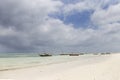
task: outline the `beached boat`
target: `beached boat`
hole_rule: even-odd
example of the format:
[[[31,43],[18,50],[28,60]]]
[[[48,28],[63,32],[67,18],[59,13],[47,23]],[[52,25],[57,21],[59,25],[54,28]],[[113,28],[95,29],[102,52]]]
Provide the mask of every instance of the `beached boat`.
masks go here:
[[[70,55],[68,54],[59,54],[62,55]]]
[[[79,56],[81,54],[69,54],[69,56]]]
[[[53,56],[51,54],[45,53],[43,54],[39,54],[39,56],[44,57]]]

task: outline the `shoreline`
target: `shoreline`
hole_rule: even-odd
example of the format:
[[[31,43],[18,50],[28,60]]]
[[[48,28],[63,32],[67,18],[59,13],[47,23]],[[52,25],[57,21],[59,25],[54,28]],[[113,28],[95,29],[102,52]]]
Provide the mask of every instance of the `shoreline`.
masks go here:
[[[120,60],[119,57],[120,57],[119,53],[117,56],[117,54],[113,54],[109,56],[107,56],[93,57],[89,59],[87,57],[86,59],[88,60],[80,62],[82,59],[73,60],[73,61],[59,63],[57,64],[53,64],[42,66],[33,67],[29,68],[20,69],[4,71],[0,71],[0,79],[5,79],[22,80],[118,80],[120,79],[119,74],[120,68],[119,70],[120,64],[120,63],[115,61],[117,61]]]
[[[5,69],[4,68],[3,69],[0,69],[0,71],[19,70],[19,69],[24,69],[24,68],[32,68],[32,67],[47,66],[47,65],[52,65],[52,64],[60,64],[60,63],[66,63],[66,62],[75,61],[80,58],[83,58],[83,57],[103,57],[106,56],[105,54],[104,56],[100,55],[65,56],[69,58],[78,58],[74,60],[69,60],[69,61],[58,61],[58,62],[51,62],[51,63],[46,63],[46,64],[35,64],[33,65],[31,64],[31,65],[26,65],[26,66],[18,66],[18,67],[5,68]],[[60,56],[62,60],[62,57],[64,57],[64,56]],[[45,58],[43,57],[43,58]],[[86,59],[86,60],[88,60]],[[107,55],[108,56],[108,55]],[[109,55],[110,56],[110,55]],[[47,58],[47,57],[46,57]],[[49,57],[48,58],[49,58]]]

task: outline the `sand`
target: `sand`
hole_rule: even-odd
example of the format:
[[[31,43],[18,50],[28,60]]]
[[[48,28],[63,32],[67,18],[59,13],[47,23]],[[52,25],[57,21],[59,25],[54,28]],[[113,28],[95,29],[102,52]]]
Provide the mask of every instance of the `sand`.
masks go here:
[[[95,57],[88,59],[87,59],[82,62],[81,63],[81,59],[75,60],[69,62],[65,62],[56,64],[52,64],[43,66],[39,66],[28,68],[21,69],[15,70],[1,71],[0,74],[0,79],[4,79],[17,80],[120,80],[120,54],[113,54],[109,55],[99,56],[96,55]]]

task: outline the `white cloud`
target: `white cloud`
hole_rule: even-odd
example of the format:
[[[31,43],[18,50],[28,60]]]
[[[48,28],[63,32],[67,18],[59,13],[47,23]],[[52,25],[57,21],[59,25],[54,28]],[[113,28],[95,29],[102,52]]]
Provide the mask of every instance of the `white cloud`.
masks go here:
[[[94,13],[91,18],[92,18],[93,23],[96,24],[100,25],[111,24],[115,23],[120,22],[120,4],[116,4],[118,5],[114,5],[110,6],[107,10],[100,9],[94,12]]]
[[[65,6],[64,11],[64,13],[69,15],[73,10],[73,12],[76,11],[82,12],[82,11],[91,9],[91,6],[88,5],[88,7],[86,2],[79,2],[81,3],[71,4],[67,4],[69,5]]]
[[[87,10],[94,10],[95,11],[103,8],[108,6],[113,5],[120,2],[118,1],[120,0],[113,0],[115,1],[111,0],[82,0],[81,2],[81,0],[78,2],[73,4],[71,3],[72,4],[67,4],[66,6],[66,3],[63,11],[64,11],[64,14],[68,15],[74,12],[75,11],[81,12]]]
[[[63,3],[58,0],[14,0],[8,1],[10,0],[3,0],[5,1],[0,1],[0,50],[1,52],[8,51],[6,52],[15,51],[38,51],[42,49],[47,47],[50,51],[52,47],[53,48],[65,48],[62,50],[67,51],[83,51],[87,52],[114,51],[118,51],[120,50],[120,46],[119,45],[120,39],[119,35],[120,35],[119,29],[120,24],[118,23],[120,19],[120,12],[119,10],[120,4],[111,5],[108,9],[103,9],[102,7],[107,4],[108,4],[112,3],[110,1],[112,0],[101,0],[103,1],[96,0],[92,0],[92,1],[88,0],[80,1],[79,3],[73,4],[64,5],[64,7],[62,7]],[[80,28],[76,29],[72,24],[65,25],[63,21],[49,17],[48,14],[53,13],[59,11],[59,8],[64,8],[65,12],[65,14],[69,15],[71,11],[77,10],[81,12],[85,10],[89,10],[93,9],[94,11],[93,16],[92,14],[91,19],[95,26],[98,26],[97,29],[88,28],[86,29]],[[103,6],[102,2],[103,3],[105,4]]]

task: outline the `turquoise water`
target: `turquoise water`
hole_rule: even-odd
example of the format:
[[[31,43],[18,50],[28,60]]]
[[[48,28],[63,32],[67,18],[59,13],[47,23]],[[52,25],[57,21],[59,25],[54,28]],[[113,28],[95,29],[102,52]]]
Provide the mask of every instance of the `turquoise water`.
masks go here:
[[[60,63],[74,61],[79,60],[80,62],[80,64],[86,62],[84,63],[90,62],[88,63],[92,62],[91,63],[97,60],[98,60],[97,62],[101,61],[102,58],[102,60],[106,59],[105,56],[93,56],[89,55],[81,56],[66,56],[54,55],[50,57],[39,57],[38,54],[0,54],[0,71],[2,71],[14,69],[24,68],[29,67],[38,66],[42,66],[47,65]]]
[[[0,71],[5,70],[13,69],[22,68],[34,66],[41,66],[45,65],[58,63],[63,62],[75,60],[78,59],[76,57],[62,56],[57,56],[45,57],[41,57],[34,55],[16,55],[18,54],[14,55],[10,56],[12,55],[0,55]]]

